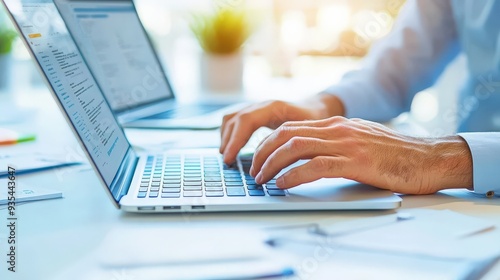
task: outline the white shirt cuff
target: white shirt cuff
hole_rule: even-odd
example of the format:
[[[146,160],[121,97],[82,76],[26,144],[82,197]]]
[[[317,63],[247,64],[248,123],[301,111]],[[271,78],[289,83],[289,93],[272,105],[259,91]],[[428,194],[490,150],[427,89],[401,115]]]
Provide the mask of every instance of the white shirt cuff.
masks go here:
[[[467,142],[472,155],[473,165],[473,182],[474,192],[487,195],[488,196],[500,196],[500,132],[481,132],[479,133],[462,133],[458,134]]]

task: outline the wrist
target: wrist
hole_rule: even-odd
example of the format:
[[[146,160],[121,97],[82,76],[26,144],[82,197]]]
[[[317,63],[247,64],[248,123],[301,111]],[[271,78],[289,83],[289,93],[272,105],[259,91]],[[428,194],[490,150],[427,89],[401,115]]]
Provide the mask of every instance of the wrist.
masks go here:
[[[471,153],[467,144],[460,136],[450,136],[435,140],[430,157],[435,159],[436,164],[434,165],[432,173],[435,178],[434,182],[436,182],[435,187],[437,191],[445,189],[460,188],[472,188],[473,184],[473,177],[472,158]],[[430,162],[433,162],[432,158]]]
[[[311,111],[314,119],[324,119],[329,118],[335,116],[345,116],[345,110],[343,102],[336,96],[331,94],[321,93],[307,100],[307,104]]]

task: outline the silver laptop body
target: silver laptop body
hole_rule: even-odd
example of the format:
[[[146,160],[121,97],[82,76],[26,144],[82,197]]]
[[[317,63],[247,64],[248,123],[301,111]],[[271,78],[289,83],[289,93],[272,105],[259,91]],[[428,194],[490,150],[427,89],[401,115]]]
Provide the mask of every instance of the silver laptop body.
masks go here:
[[[288,190],[279,190],[272,181],[264,185],[257,185],[247,173],[251,163],[251,158],[239,158],[237,163],[231,166],[224,165],[218,152],[212,149],[204,150],[173,150],[154,155],[144,154],[139,155],[134,152],[124,133],[65,25],[57,9],[52,0],[2,0],[28,49],[35,60],[53,96],[67,120],[111,200],[116,207],[132,212],[194,212],[257,211],[348,210],[375,209],[393,209],[400,206],[401,199],[392,193],[344,179],[324,179]]]

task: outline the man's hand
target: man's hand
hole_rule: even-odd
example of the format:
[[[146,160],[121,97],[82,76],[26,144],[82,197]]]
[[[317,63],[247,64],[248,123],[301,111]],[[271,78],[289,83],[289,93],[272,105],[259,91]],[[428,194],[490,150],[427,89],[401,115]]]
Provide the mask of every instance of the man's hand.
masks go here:
[[[317,120],[326,118],[335,115],[344,115],[343,105],[339,99],[332,95],[323,94],[315,96],[305,101],[299,105],[280,101],[270,101],[252,105],[238,112],[225,116],[221,128],[221,144],[220,151],[224,156],[224,162],[229,164],[234,162],[239,151],[248,141],[254,132],[259,128],[264,126],[275,129],[287,121]]]
[[[446,188],[467,188],[472,186],[472,158],[466,142],[459,136],[440,138],[418,138],[402,135],[379,124],[358,119],[346,119],[342,117],[334,117],[317,121],[287,122],[281,126],[260,144],[255,153],[252,167],[249,173],[256,178],[257,183],[264,183],[276,176],[282,169],[302,159],[310,159],[310,161],[283,174],[276,182],[278,187],[285,189],[322,178],[333,178],[342,177],[396,192],[408,194],[430,194]]]

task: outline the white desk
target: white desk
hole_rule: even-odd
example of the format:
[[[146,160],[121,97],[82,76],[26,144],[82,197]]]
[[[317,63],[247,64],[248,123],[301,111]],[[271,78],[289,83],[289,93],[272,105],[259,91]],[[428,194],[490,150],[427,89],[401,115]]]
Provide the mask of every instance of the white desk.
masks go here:
[[[74,266],[93,251],[109,230],[123,225],[181,227],[218,226],[241,227],[257,227],[309,223],[314,222],[329,225],[337,222],[392,213],[392,211],[373,212],[369,211],[324,212],[262,213],[187,214],[173,215],[145,215],[123,213],[115,209],[107,198],[94,173],[87,167],[76,167],[17,177],[19,184],[35,185],[61,189],[65,198],[22,205],[17,207],[18,225],[17,239],[18,243],[18,271],[14,274],[6,274],[6,263],[2,261],[0,267],[0,279],[51,279],[67,267]],[[46,93],[42,93],[36,98],[30,98],[31,102],[43,104],[44,108],[39,110],[33,120],[27,123],[12,126],[29,127],[39,134],[36,142],[0,148],[0,153],[47,151],[67,153],[72,157],[81,155],[78,145],[55,105]],[[492,220],[500,227],[500,200],[488,199],[476,196],[465,191],[448,191],[428,196],[404,196],[402,208],[450,209],[465,214]],[[6,209],[1,209],[0,214],[0,240],[3,256],[6,243],[5,238]]]

